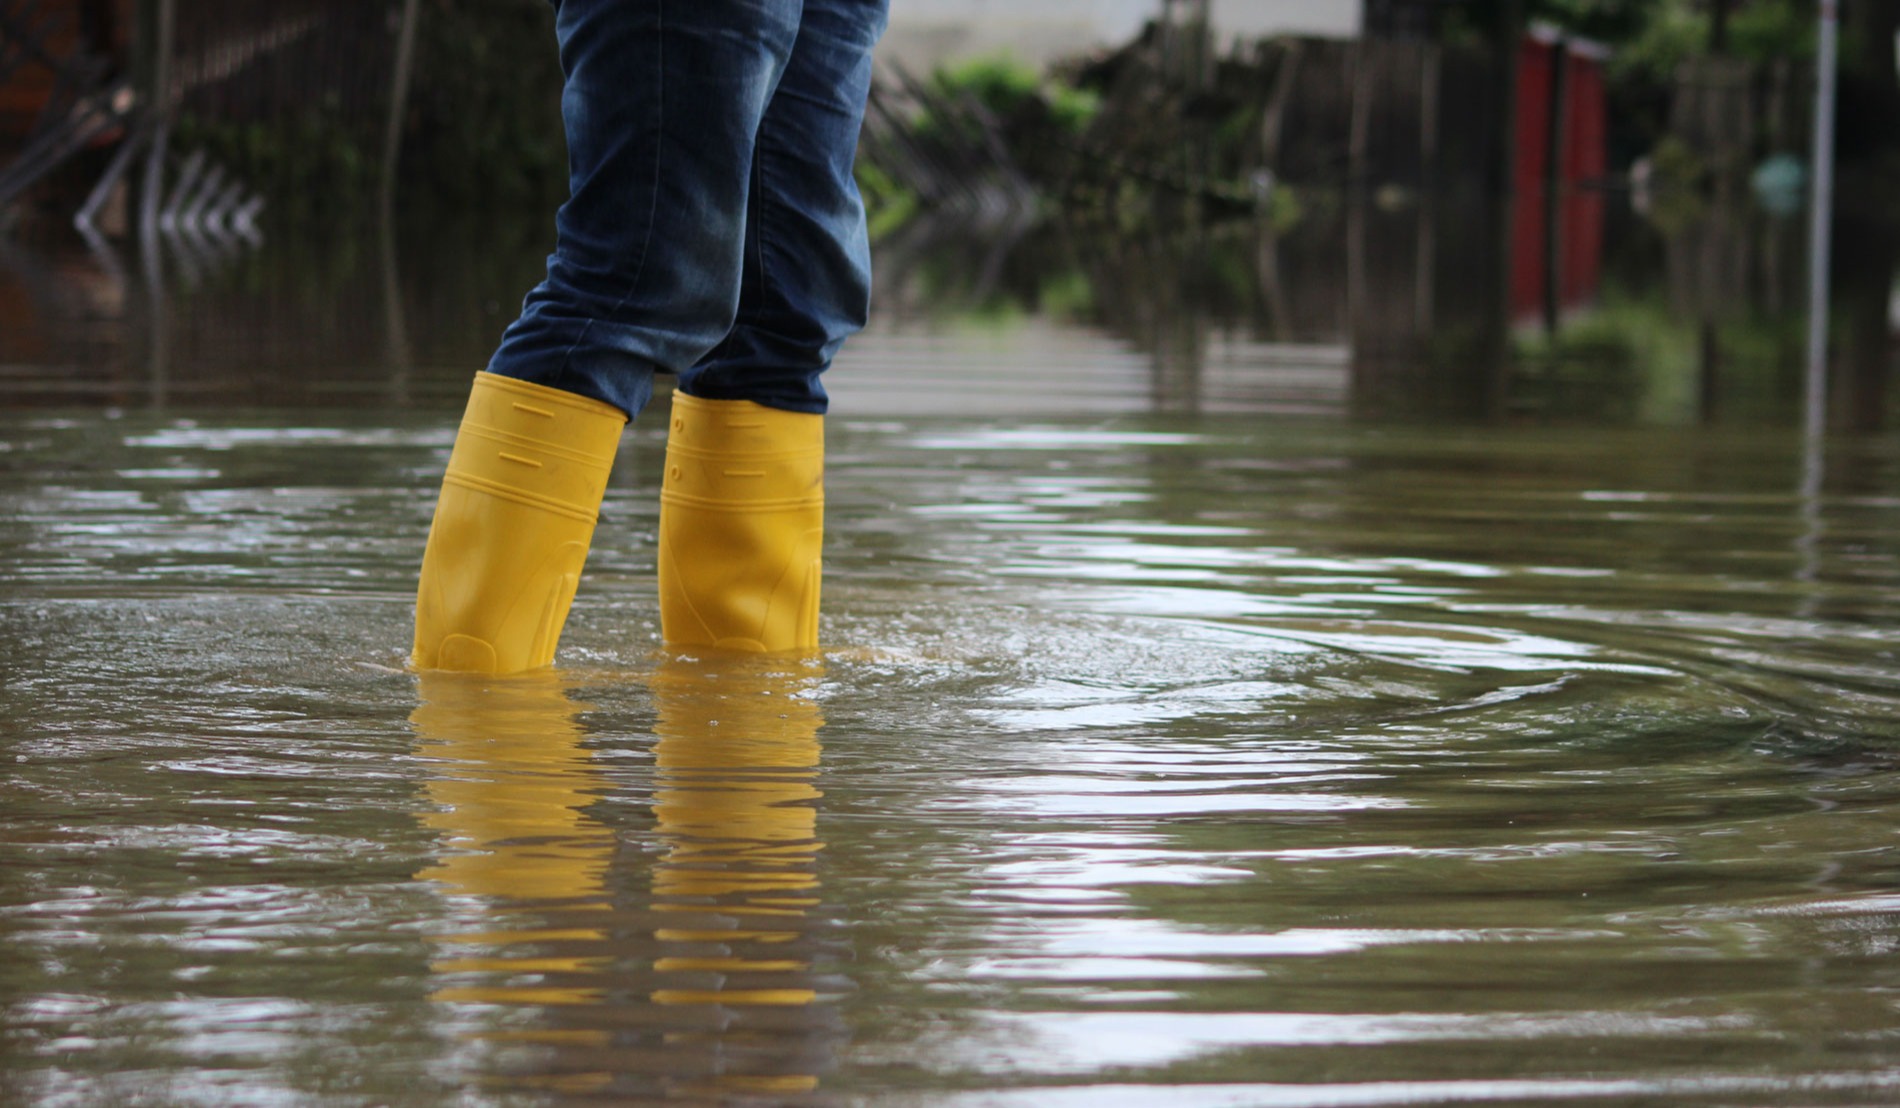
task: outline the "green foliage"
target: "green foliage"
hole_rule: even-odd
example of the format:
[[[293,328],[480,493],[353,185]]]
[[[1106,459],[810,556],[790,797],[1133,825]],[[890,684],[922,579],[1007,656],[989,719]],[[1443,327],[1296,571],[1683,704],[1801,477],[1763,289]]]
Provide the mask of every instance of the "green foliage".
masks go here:
[[[1068,133],[1080,134],[1091,124],[1101,109],[1101,98],[1097,92],[1064,84],[1055,84],[1046,87],[1044,91],[1048,97],[1053,119]]]
[[[1057,269],[1044,279],[1038,290],[1037,306],[1040,312],[1046,316],[1062,319],[1077,320],[1086,318],[1095,308],[1095,289],[1088,276],[1078,268]]]
[[[1614,163],[1621,165],[1645,152],[1669,131],[1671,106],[1685,65],[1717,52],[1713,14],[1716,0],[1462,0],[1449,6],[1441,29],[1448,43],[1497,46],[1500,37],[1518,24],[1512,14],[1529,24],[1544,24],[1609,46],[1607,69]],[[1722,54],[1758,66],[1776,62],[1811,63],[1816,49],[1816,0],[1726,0],[1728,16]],[[1866,48],[1866,39],[1883,40],[1878,19],[1861,19],[1843,27],[1844,76],[1862,70],[1891,89],[1891,55]],[[1877,125],[1859,136],[1844,122],[1842,155],[1851,159],[1867,148],[1887,145],[1892,127]],[[1851,81],[1843,81],[1844,119],[1854,119],[1855,91]],[[1861,112],[1866,118],[1891,118],[1892,111],[1875,106]],[[1848,5],[1848,12],[1867,11],[1890,0],[1866,0],[1866,9]]]
[[[1666,80],[1683,61],[1710,53],[1712,32],[1710,0],[1525,0],[1522,11],[1527,22],[1549,24],[1569,33],[1605,43],[1613,49],[1612,74],[1621,79]],[[1759,62],[1777,59],[1809,60],[1815,50],[1815,15],[1812,0],[1731,0],[1728,51],[1736,57]],[[1446,20],[1447,38],[1467,41],[1497,30],[1503,0],[1472,0],[1453,9]]]
[[[1708,54],[1712,46],[1712,23],[1707,11],[1675,1],[1655,5],[1636,35],[1620,43],[1613,65],[1615,73],[1665,79],[1685,60]],[[1815,53],[1815,16],[1808,6],[1791,0],[1754,0],[1736,5],[1729,20],[1727,52],[1738,58],[1760,64],[1776,60],[1811,61]]]
[[[1593,397],[1621,395],[1630,406],[1627,416],[1652,424],[1685,424],[1697,421],[1705,340],[1718,348],[1723,391],[1763,414],[1771,414],[1785,391],[1779,387],[1787,367],[1799,363],[1804,335],[1804,316],[1798,312],[1701,320],[1678,312],[1663,289],[1625,289],[1613,284],[1606,287],[1602,301],[1590,314],[1566,324],[1557,336],[1519,333],[1514,343],[1515,353],[1526,374],[1563,399],[1569,409],[1590,403]]]
[[[875,243],[903,225],[916,214],[920,201],[918,195],[868,159],[859,158],[855,166],[855,176],[867,213],[869,235]]]
[[[566,155],[560,112],[562,80],[549,5],[541,0],[439,0],[427,6],[421,19],[404,158],[404,185],[409,196],[426,196],[431,201],[474,201],[547,205],[558,201],[566,186]]]
[[[1686,5],[1680,0],[1531,0],[1526,6],[1530,20],[1551,23],[1571,33],[1609,43],[1627,42],[1641,34],[1659,18],[1669,18],[1685,12]]]
[[[1619,45],[1609,65],[1614,79],[1644,79],[1659,82],[1671,80],[1678,69],[1686,60],[1707,53],[1710,31],[1707,17],[1679,3],[1659,4],[1637,33]]]
[[[549,6],[541,0],[435,0],[422,10],[398,194],[409,201],[468,206],[501,203],[551,207],[565,193],[565,148],[560,119],[561,77]],[[285,120],[271,123],[228,123],[188,116],[178,120],[173,145],[179,151],[203,150],[213,161],[261,186],[274,183],[269,219],[322,223],[359,214],[371,207],[379,174],[381,126],[346,121],[336,103],[319,102]]]
[[[1730,19],[1730,48],[1738,56],[1757,61],[1768,61],[1781,58],[1803,61],[1813,60],[1817,51],[1817,27],[1815,14],[1805,5],[1786,0],[1756,0],[1739,8]]]
[[[273,222],[324,223],[347,217],[364,209],[376,183],[377,157],[365,149],[361,128],[346,124],[335,102],[323,101],[290,120],[267,125],[261,122],[227,122],[186,114],[176,119],[170,140],[171,148],[184,158],[201,151],[212,163],[273,198],[267,215]]]
[[[1651,219],[1666,232],[1678,232],[1704,214],[1706,203],[1704,192],[1711,175],[1711,166],[1678,136],[1665,135],[1654,147],[1651,157],[1654,169],[1655,209]]]
[[[1551,24],[1569,33],[1618,46],[1633,41],[1659,13],[1689,10],[1691,0],[1521,0],[1518,11],[1527,22]],[[1465,45],[1493,38],[1506,23],[1504,15],[1514,0],[1466,0],[1446,6],[1441,31],[1447,41]]]
[[[1286,233],[1299,224],[1305,216],[1305,206],[1297,190],[1291,186],[1279,183],[1268,195],[1265,214],[1268,225],[1277,233]]]
[[[938,69],[932,76],[931,84],[937,91],[952,97],[968,93],[998,115],[1013,111],[1024,101],[1037,95],[1041,85],[1040,75],[1031,67],[1009,56],[994,56],[972,60],[956,66]]]
[[[953,101],[969,95],[998,119],[1009,120],[1040,105],[1050,120],[1071,136],[1083,132],[1100,109],[1100,99],[1095,93],[1047,78],[1034,67],[1006,54],[975,59],[936,71],[929,82],[932,90]],[[927,119],[919,122],[920,130],[928,130],[932,123]]]

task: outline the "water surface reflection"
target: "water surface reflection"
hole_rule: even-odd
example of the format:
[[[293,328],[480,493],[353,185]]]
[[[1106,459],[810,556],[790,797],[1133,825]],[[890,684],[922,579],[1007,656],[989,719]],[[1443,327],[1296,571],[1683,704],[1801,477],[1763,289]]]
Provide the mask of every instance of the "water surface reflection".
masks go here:
[[[1298,224],[1090,226],[1055,218],[982,228],[917,220],[879,243],[874,317],[829,378],[841,410],[861,415],[1243,413],[1326,418],[1692,425],[1793,423],[1800,407],[1803,320],[1799,222],[1724,201],[1668,218],[1640,215],[1619,196],[1586,269],[1603,273],[1557,311],[1525,307],[1495,202],[1449,189],[1441,193],[1317,196]],[[318,237],[288,233],[208,267],[169,257],[127,259],[121,247],[56,237],[0,244],[0,393],[17,403],[155,407],[237,403],[454,407],[542,269],[549,229],[543,217],[500,212],[449,222],[419,211],[393,226]],[[1889,420],[1900,235],[1888,220],[1852,213],[1842,221],[1831,420],[1836,426],[1875,430]]]
[[[444,835],[445,854],[421,876],[440,883],[453,900],[454,929],[440,938],[432,999],[453,1010],[457,1034],[480,1049],[461,1064],[490,1086],[611,1100],[768,1098],[773,1103],[802,1103],[815,1093],[844,1034],[834,1001],[845,980],[827,967],[839,947],[822,907],[816,833],[819,709],[809,695],[823,671],[783,660],[675,657],[644,675],[655,712],[651,744],[587,736],[583,688],[559,670],[505,679],[426,673],[412,724],[436,771],[427,784],[434,808],[424,821]],[[629,799],[611,795],[634,780],[644,783],[650,828],[623,837],[596,809]],[[633,778],[624,762],[647,758],[652,769]]]
[[[653,543],[661,419],[631,430],[556,672],[516,680],[418,679],[403,669],[417,561],[451,432],[442,412],[390,409],[133,411],[0,417],[0,932],[0,1099],[40,1103],[1332,1104],[1869,1104],[1894,1100],[1900,819],[1900,451],[1890,435],[1840,432],[1814,471],[1796,434],[1771,428],[1511,427],[1206,415],[840,415],[830,422],[824,658],[777,666],[658,655]]]

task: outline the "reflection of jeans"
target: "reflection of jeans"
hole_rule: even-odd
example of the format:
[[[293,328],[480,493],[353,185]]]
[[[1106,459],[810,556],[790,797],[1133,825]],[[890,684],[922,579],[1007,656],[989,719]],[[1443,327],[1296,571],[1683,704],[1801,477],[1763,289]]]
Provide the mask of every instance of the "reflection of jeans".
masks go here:
[[[868,242],[851,166],[870,80],[872,49],[883,28],[889,0],[554,0],[565,84],[563,115],[569,149],[571,195],[557,216],[558,242],[543,282],[532,291],[489,366],[489,371],[605,400],[632,415],[648,401],[654,371],[677,373],[682,391],[705,399],[745,399],[790,411],[823,413],[827,397],[818,379],[845,338],[863,325],[869,298]]]

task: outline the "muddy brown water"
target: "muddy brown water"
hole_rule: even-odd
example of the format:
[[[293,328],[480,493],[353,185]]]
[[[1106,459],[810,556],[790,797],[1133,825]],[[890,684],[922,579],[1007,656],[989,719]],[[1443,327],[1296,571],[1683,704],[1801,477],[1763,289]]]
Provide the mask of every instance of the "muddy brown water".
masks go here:
[[[659,420],[632,432],[557,669],[507,681],[406,673],[403,666],[413,574],[450,432],[440,412],[13,416],[0,455],[6,807],[0,814],[0,1048],[11,1093],[30,1103],[890,1103],[894,1104],[1883,1103],[1896,1091],[1900,661],[1892,628],[1900,595],[1900,452],[1885,438],[1835,441],[1819,495],[1804,496],[1793,435],[1405,428],[1221,418],[833,418],[824,654],[797,662],[667,655],[657,644],[652,549]]]
[[[1900,1098],[1900,638],[1900,441],[1878,429],[1805,442],[1790,421],[1691,426],[1679,420],[1365,419],[1355,358],[1338,337],[1190,328],[1190,366],[1050,308],[935,322],[886,311],[835,372],[822,655],[766,660],[668,654],[658,643],[653,549],[662,419],[650,412],[629,433],[557,668],[505,681],[405,671],[415,570],[484,310],[436,305],[437,323],[363,338],[345,296],[284,293],[281,314],[194,315],[188,295],[169,335],[123,335],[40,308],[42,359],[13,331],[0,463],[0,1099],[27,1104],[792,1104],[978,1106],[1521,1104],[1879,1105]],[[286,342],[296,326],[337,337],[328,348]],[[415,355],[378,362],[393,335]]]

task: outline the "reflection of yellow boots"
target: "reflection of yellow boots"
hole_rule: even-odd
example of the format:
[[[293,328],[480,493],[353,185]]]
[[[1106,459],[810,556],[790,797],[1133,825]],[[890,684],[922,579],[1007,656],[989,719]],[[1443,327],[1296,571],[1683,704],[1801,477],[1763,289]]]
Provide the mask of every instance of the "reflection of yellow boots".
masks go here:
[[[573,598],[625,420],[618,408],[573,394],[484,372],[477,376],[447,470],[422,565],[417,604],[413,664],[418,668],[507,673],[549,665]]]
[[[421,703],[410,716],[426,755],[442,761],[427,787],[434,808],[423,821],[445,834],[444,855],[421,876],[440,882],[455,894],[485,898],[496,923],[525,907],[556,903],[569,918],[604,909],[604,882],[614,849],[613,833],[584,812],[604,788],[580,744],[582,732],[560,677],[552,670],[498,681],[462,674],[421,674]],[[494,928],[452,936],[452,943],[480,948],[481,954],[440,959],[431,967],[441,974],[507,975],[512,981],[446,987],[435,992],[435,999],[512,1005],[581,1004],[596,990],[576,983],[597,976],[602,958],[531,956],[538,944],[585,945],[603,938],[598,929],[566,927],[558,931],[532,927]],[[524,985],[522,975],[539,975],[539,984]]]
[[[819,999],[812,958],[813,912],[818,903],[816,818],[819,708],[802,694],[817,675],[802,664],[727,656],[713,663],[669,662],[652,678],[658,715],[655,757],[660,776],[653,808],[668,851],[653,872],[653,907],[660,913],[681,913],[682,927],[656,930],[659,942],[686,948],[653,964],[663,984],[651,997],[659,1005],[718,1007],[733,1023],[720,1037],[728,1042],[733,1069],[686,1087],[704,1093],[783,1094],[811,1090],[825,1067],[833,1015],[820,1007],[793,1025],[784,1016],[752,1017],[747,1013],[811,1007]],[[707,917],[730,917],[735,923],[719,930],[705,927]]]
[[[814,664],[794,658],[721,655],[704,662],[668,660],[650,682],[657,711],[653,805],[659,854],[618,849],[614,831],[593,814],[614,783],[637,786],[645,774],[631,763],[612,776],[591,758],[564,676],[556,668],[504,678],[425,671],[412,721],[431,770],[424,821],[443,841],[438,861],[420,875],[444,888],[451,925],[430,968],[439,977],[432,1000],[481,1008],[456,1014],[474,1041],[504,1046],[515,1075],[495,1078],[505,1086],[578,1095],[651,1088],[695,1103],[780,1102],[816,1088],[845,1033],[823,965],[830,942],[818,906],[817,772],[820,708],[804,694],[821,677]],[[631,876],[650,868],[651,897],[638,898]]]
[[[471,675],[424,673],[420,678],[421,702],[410,716],[424,755],[440,762],[426,789],[435,809],[423,821],[447,834],[447,852],[426,875],[458,892],[513,901],[598,896],[612,848],[612,834],[582,811],[605,789],[582,746],[578,710],[556,670],[497,681]]]
[[[710,646],[743,651],[809,650],[816,647],[823,509],[823,416],[771,409],[748,401],[707,401],[675,392],[661,502],[658,561],[663,639],[672,646]]]

